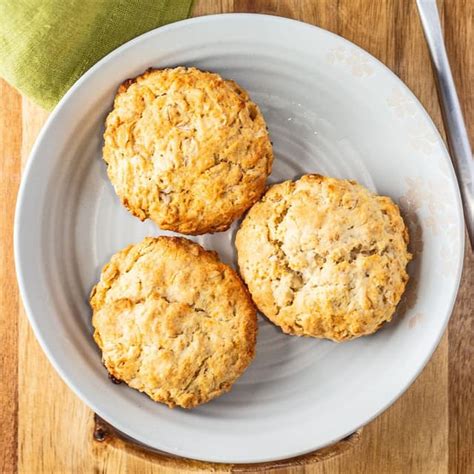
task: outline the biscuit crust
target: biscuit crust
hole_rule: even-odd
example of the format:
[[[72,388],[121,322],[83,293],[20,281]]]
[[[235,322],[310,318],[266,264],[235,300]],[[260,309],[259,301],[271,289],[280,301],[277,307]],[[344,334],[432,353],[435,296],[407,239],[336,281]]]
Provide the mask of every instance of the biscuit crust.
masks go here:
[[[164,403],[171,407],[178,406],[190,408],[206,402],[229,390],[236,379],[243,373],[254,357],[257,331],[256,310],[243,282],[231,268],[219,261],[217,255],[184,238],[170,237],[147,238],[116,253],[103,269],[100,280],[92,291],[90,301],[93,311],[94,339],[102,351],[104,365],[112,376],[145,393],[155,401]]]
[[[409,279],[405,268],[412,257],[407,250],[408,232],[398,208],[389,197],[375,195],[354,181],[341,180],[315,175],[307,175],[296,181],[288,181],[272,186],[260,201],[252,207],[243,221],[236,237],[236,244],[240,271],[259,310],[286,333],[342,341],[373,333],[385,322],[390,321]]]
[[[125,81],[118,90],[111,113],[107,116],[104,137],[103,158],[108,165],[107,172],[118,196],[131,213],[142,220],[151,218],[160,228],[193,235],[226,230],[234,220],[259,199],[264,191],[266,179],[271,172],[273,153],[265,122],[257,105],[251,101],[247,93],[233,81],[225,80],[218,75],[193,68],[178,67],[173,69],[149,70],[136,78]]]

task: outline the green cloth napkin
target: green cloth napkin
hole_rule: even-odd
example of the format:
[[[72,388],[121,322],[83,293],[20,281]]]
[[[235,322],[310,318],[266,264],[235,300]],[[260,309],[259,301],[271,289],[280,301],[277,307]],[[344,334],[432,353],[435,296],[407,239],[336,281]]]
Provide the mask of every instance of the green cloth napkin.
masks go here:
[[[186,18],[190,12],[192,0],[0,0],[0,75],[23,93],[45,108],[52,109],[64,94],[80,76],[105,55],[127,41],[145,32],[165,24]]]

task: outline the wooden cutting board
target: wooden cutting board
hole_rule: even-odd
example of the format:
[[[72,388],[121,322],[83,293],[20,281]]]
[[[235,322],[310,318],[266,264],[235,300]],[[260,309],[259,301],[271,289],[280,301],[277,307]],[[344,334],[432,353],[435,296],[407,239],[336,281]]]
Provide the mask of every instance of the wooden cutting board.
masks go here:
[[[48,114],[21,96],[4,82],[0,81],[0,262],[1,308],[0,331],[2,344],[0,374],[0,472],[43,473],[121,472],[138,473],[176,473],[184,470],[145,455],[123,442],[98,442],[93,438],[94,424],[93,413],[68,389],[49,364],[34,337],[19,300],[14,271],[12,236],[14,208],[21,173],[32,145]],[[473,254],[468,249],[462,286],[449,328],[431,361],[410,389],[394,405],[365,428],[357,441],[342,455],[306,466],[296,465],[278,470],[287,473],[455,473],[474,473],[474,409],[472,361],[474,354],[472,279],[474,264]],[[195,0],[194,16],[224,12],[256,12],[280,15],[309,22],[339,34],[361,46],[386,64],[402,78],[420,99],[442,132],[443,128],[428,54],[418,19],[414,0],[219,0]],[[471,143],[474,143],[474,69],[473,0],[446,0],[440,3],[448,51],[466,119],[470,128]]]

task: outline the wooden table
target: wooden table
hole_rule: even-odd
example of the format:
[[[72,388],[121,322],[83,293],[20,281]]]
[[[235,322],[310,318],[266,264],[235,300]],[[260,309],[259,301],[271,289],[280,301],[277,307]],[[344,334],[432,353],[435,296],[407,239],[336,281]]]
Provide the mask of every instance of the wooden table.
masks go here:
[[[12,234],[15,200],[22,170],[32,145],[48,114],[20,95],[4,82],[0,82],[0,238],[1,312],[0,327],[2,344],[0,374],[0,472],[48,473],[67,472],[147,473],[156,472],[177,472],[136,456],[133,452],[95,441],[92,436],[93,414],[65,385],[47,361],[28,324],[18,294],[13,261]],[[388,410],[365,428],[359,442],[348,453],[308,467],[295,467],[279,472],[340,473],[474,473],[474,405],[472,364],[474,353],[473,308],[472,293],[473,253],[468,249],[462,285],[449,328],[431,361],[410,389]],[[361,46],[387,65],[404,80],[425,106],[439,128],[443,129],[428,53],[413,0],[258,0],[196,0],[193,15],[226,12],[260,12],[295,18],[317,25],[339,34]],[[470,133],[471,143],[474,143],[474,73],[473,0],[446,0],[440,4],[449,56]]]

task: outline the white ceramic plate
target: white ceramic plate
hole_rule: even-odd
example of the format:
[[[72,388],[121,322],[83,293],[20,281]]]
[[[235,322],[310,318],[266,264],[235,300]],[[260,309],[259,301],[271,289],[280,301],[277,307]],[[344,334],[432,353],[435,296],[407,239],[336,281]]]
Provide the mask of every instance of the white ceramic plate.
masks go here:
[[[70,387],[98,414],[131,437],[154,448],[187,457],[218,462],[261,462],[299,455],[321,447],[346,436],[376,416],[404,392],[425,365],[441,337],[453,307],[461,272],[464,237],[459,195],[450,160],[441,138],[422,106],[398,78],[373,57],[341,37],[303,23],[275,17],[254,15],[217,15],[188,20],[150,32],[117,49],[86,73],[68,92],[49,119],[32,152],[19,194],[15,230],[15,252],[20,289],[32,326],[49,359]],[[125,386],[110,383],[93,340],[88,295],[104,263],[119,249],[148,235],[162,234],[151,222],[140,223],[121,206],[108,180],[101,156],[103,124],[118,84],[150,67],[190,65],[217,72],[242,84],[260,106],[268,124],[276,156],[271,182],[294,178],[308,171],[355,180],[399,202],[409,224],[415,260],[410,266],[411,280],[395,320],[373,336],[342,344],[283,335],[277,328],[261,317],[256,359],[229,394],[191,411],[170,409]],[[194,238],[208,249],[216,249],[224,261],[234,264],[233,226],[228,232]]]

